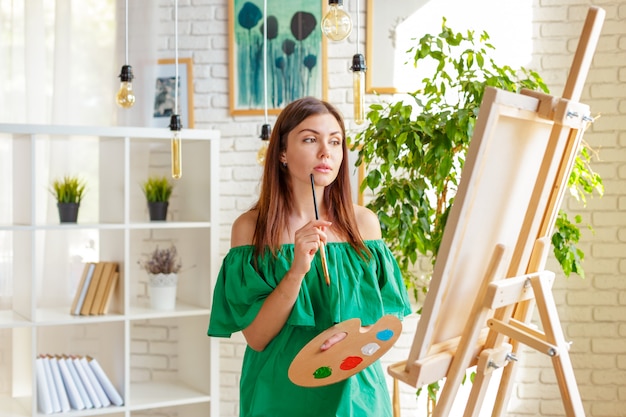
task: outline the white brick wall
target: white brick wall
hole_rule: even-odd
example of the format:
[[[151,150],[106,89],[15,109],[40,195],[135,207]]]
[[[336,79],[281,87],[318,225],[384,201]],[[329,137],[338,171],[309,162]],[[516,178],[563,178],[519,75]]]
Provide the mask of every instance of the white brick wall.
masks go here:
[[[626,416],[626,245],[626,128],[626,14],[626,1],[534,0],[533,5],[533,60],[525,66],[538,70],[556,96],[562,90],[589,3],[599,5],[608,12],[582,101],[591,106],[593,114],[601,116],[585,135],[586,141],[599,150],[600,161],[593,164],[604,180],[607,194],[601,199],[591,199],[586,208],[569,199],[563,207],[593,225],[594,232],[583,229],[583,248],[586,254],[585,267],[587,278],[583,280],[576,276],[566,279],[558,273],[554,289],[566,337],[572,341],[571,355],[587,416]],[[194,58],[195,119],[197,128],[216,128],[222,132],[221,153],[221,253],[227,252],[231,223],[238,214],[250,206],[256,196],[260,170],[255,161],[262,116],[228,116],[228,71],[227,0],[184,0],[179,2],[180,42],[181,53]],[[521,365],[514,394],[509,407],[511,416],[560,416],[564,414],[550,361],[535,352],[526,352],[520,356]],[[221,417],[238,417],[238,394],[239,372],[245,344],[240,334],[221,343]],[[351,112],[351,74],[345,69],[355,49],[352,35],[347,44],[329,44],[328,55],[329,86],[328,99],[339,107],[349,119]],[[412,387],[403,387],[403,416],[418,415]],[[170,57],[173,46],[171,25],[162,24],[161,51]],[[171,1],[161,0],[160,16],[165,21],[171,18]],[[365,22],[366,0],[360,0],[361,22]],[[354,14],[357,8],[353,1],[345,1],[348,11]],[[150,347],[137,343],[134,355]],[[366,100],[373,103],[377,98],[369,95]],[[558,271],[553,260],[550,268]],[[419,409],[424,410],[421,397]],[[398,345],[410,346],[410,341]],[[402,352],[393,354],[402,358]],[[360,40],[366,39],[362,31]]]

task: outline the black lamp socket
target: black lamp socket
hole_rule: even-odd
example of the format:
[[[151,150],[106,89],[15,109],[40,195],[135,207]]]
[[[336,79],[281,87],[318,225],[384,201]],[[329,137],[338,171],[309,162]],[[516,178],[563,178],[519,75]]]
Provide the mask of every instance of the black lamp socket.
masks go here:
[[[123,65],[121,69],[121,72],[119,76],[122,82],[131,82],[134,77],[132,71],[132,67],[129,65]]]
[[[180,115],[176,114],[172,114],[174,115],[171,115],[169,127],[171,131],[180,131],[182,128],[182,123],[180,117]]]
[[[364,71],[366,70],[365,59],[363,55],[361,54],[355,54],[352,59],[352,63],[351,70],[356,72],[357,71]]]
[[[260,138],[263,140],[269,140],[271,132],[271,125],[269,124],[263,124],[262,126]]]

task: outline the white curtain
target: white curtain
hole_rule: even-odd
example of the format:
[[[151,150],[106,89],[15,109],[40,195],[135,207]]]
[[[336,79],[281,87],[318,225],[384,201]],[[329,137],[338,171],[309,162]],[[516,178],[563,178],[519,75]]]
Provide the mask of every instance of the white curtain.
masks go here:
[[[154,103],[154,93],[156,74],[158,34],[157,32],[158,20],[159,1],[149,0],[128,0],[128,64],[132,66],[134,76],[133,83],[133,88],[136,98],[136,104],[131,109],[120,109],[116,107],[117,125],[132,126],[150,126]],[[117,0],[117,29],[116,80],[115,92],[119,87],[119,74],[122,65],[126,64],[125,18],[126,0]]]
[[[136,77],[133,84],[137,90],[137,104],[130,110],[119,110],[113,100],[119,85],[119,72],[125,61],[125,0],[0,0],[0,78],[2,86],[0,92],[0,123],[24,123],[78,125],[145,125],[144,109],[148,102],[141,77],[150,66],[156,64],[157,20],[158,2],[147,0],[129,0],[129,20],[129,64],[133,66]]]
[[[158,1],[148,0],[129,0],[128,43],[125,36],[126,0],[0,0],[0,123],[113,126],[118,125],[144,126],[153,101],[147,99],[144,76],[156,63]],[[97,141],[90,139],[82,141],[38,141],[36,148],[37,172],[34,192],[41,196],[47,193],[47,186],[54,179],[65,174],[81,176],[88,181],[88,194],[80,210],[98,210],[99,181],[99,158],[93,158]],[[12,220],[12,198],[25,190],[13,190],[14,178],[11,141],[0,140],[0,191],[0,221]],[[45,254],[44,264],[58,262],[58,247],[73,252],[73,246],[94,248],[88,235],[70,238],[63,234],[46,233],[34,242]],[[128,44],[129,64],[134,67],[137,104],[129,110],[119,109],[115,103],[115,94],[120,85],[119,72],[124,63]],[[10,280],[11,239],[9,234],[0,232],[0,307],[11,293]],[[37,207],[37,222],[58,222],[58,216],[53,198],[38,198],[48,207]],[[73,290],[59,288],[60,296]],[[97,212],[88,217],[98,219]],[[64,244],[58,239],[68,239]]]
[[[113,70],[115,45],[114,0],[53,1],[45,0],[0,0],[2,13],[2,76],[4,87],[0,107],[0,121],[12,123],[75,124],[111,124],[113,120],[113,107],[109,105],[114,94],[104,81]]]

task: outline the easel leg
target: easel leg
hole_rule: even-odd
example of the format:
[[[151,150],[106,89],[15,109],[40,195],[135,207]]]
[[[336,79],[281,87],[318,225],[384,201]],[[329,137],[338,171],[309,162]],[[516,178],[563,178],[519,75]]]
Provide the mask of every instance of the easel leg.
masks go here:
[[[475,379],[474,378],[472,389],[464,413],[464,417],[474,417],[478,416],[488,387],[491,379],[491,374],[486,374],[482,372],[477,371]]]
[[[505,249],[504,245],[497,245],[492,256],[484,278],[470,314],[471,319],[467,323],[447,375],[445,383],[433,414],[436,417],[448,417],[452,408],[453,403],[469,363],[471,362],[472,348],[476,343],[479,337],[480,332],[486,321],[490,309],[483,306],[482,301],[485,297],[489,284],[497,278],[498,271],[504,257]]]
[[[509,363],[503,370],[496,399],[492,413],[492,417],[502,417],[506,411],[506,407],[509,401],[513,388],[518,366],[517,362],[514,361]],[[534,299],[518,304],[513,317],[523,323],[529,323],[530,321],[534,307]],[[520,347],[520,343],[515,340],[510,340],[512,347],[512,354],[516,356]]]
[[[485,368],[487,365],[483,363],[479,360],[476,371],[476,377],[473,383],[463,417],[474,417],[478,416],[491,380],[491,372],[487,372]],[[505,337],[490,330],[489,334],[485,343],[484,349],[491,349],[505,342]],[[497,310],[494,315],[495,318],[502,319],[512,313],[512,307],[508,306]]]
[[[491,377],[491,372],[487,376],[485,370],[477,368],[477,376],[472,386],[464,417],[473,417],[478,415],[488,388]],[[500,416],[504,412],[512,391],[516,365],[516,361],[511,361],[504,368],[493,410],[492,417]],[[529,322],[532,314],[533,300],[520,302],[516,305],[511,305],[497,309],[494,314],[494,318],[502,320],[512,316],[525,323]],[[528,272],[538,272],[544,268],[548,253],[548,240],[544,238],[536,241],[532,251],[528,266]],[[494,348],[500,345],[506,341],[505,337],[491,330],[485,344],[485,349]],[[511,352],[514,357],[517,352],[520,344],[515,340],[508,340],[512,348]]]
[[[517,362],[511,362],[503,370],[498,392],[492,413],[492,417],[499,417],[503,416],[506,410],[514,384],[517,367]],[[513,347],[513,352],[517,352],[519,344],[515,342],[516,343],[512,343]]]
[[[399,386],[398,381],[395,377],[393,380],[393,417],[399,417],[401,416],[400,405],[400,401]]]
[[[584,417],[585,413],[577,386],[573,369],[569,355],[568,345],[564,338],[562,329],[558,318],[558,314],[552,293],[545,281],[537,278],[531,278],[531,282],[537,303],[537,307],[547,341],[556,345],[559,350],[552,358],[553,367],[554,367],[566,414],[569,417]]]

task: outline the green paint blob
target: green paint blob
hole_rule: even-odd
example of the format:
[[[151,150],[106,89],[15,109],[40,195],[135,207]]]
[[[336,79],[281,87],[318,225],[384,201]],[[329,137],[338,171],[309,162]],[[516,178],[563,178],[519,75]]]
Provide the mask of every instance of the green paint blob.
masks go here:
[[[332,369],[331,368],[326,366],[323,366],[319,368],[313,373],[314,378],[317,379],[321,379],[329,377],[332,373]]]

